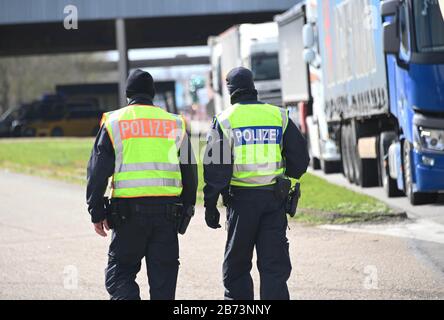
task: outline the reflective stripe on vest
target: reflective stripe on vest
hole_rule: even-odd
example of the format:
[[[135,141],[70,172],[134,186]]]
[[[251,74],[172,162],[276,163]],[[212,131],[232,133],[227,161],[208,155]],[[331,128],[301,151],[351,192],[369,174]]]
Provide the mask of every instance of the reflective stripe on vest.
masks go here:
[[[179,180],[161,178],[163,179],[142,179],[126,180],[116,181],[112,184],[114,184],[114,188],[118,189],[129,188],[133,188],[151,186],[168,186],[181,187],[181,184]]]
[[[224,111],[216,117],[219,124],[223,132],[227,138],[233,151],[234,164],[231,185],[237,186],[250,187],[270,185],[275,183],[276,177],[284,174],[284,164],[282,156],[283,136],[288,124],[288,111],[278,107],[266,104],[244,105],[237,104]]]
[[[171,114],[158,107],[150,106],[133,105],[105,114],[102,121],[108,132],[114,147],[115,155],[115,169],[112,184],[112,198],[125,198],[155,196],[179,196],[182,191],[182,185],[179,161],[179,149],[185,134],[185,123],[181,117]]]

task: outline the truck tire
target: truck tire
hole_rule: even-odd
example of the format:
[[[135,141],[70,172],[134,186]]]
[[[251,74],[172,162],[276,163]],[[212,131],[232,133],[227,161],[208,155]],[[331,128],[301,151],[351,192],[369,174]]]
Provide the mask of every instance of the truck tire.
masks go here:
[[[346,150],[347,146],[347,138],[346,127],[344,124],[341,128],[341,142],[340,149],[341,153],[342,171],[344,177],[348,179],[349,175],[349,167],[347,154]]]
[[[412,171],[411,156],[411,145],[409,141],[405,140],[403,144],[403,153],[404,181],[405,193],[408,198],[410,203],[413,205],[427,204],[428,203],[435,202],[437,198],[437,193],[430,193],[414,192],[413,189]]]
[[[326,174],[330,174],[340,172],[341,170],[340,171],[341,166],[339,161],[331,161],[321,160],[321,167],[324,173]]]
[[[25,137],[35,137],[36,135],[36,130],[33,128],[26,127],[22,129],[22,136]]]
[[[377,159],[361,159],[358,154],[357,156],[359,165],[360,165],[360,178],[359,185],[364,188],[378,186],[379,182],[378,178],[378,164]]]
[[[313,170],[317,170],[321,169],[321,167],[320,160],[318,158],[311,156],[310,159],[310,165]]]
[[[22,135],[22,126],[15,126],[14,128],[13,126],[12,132],[12,136],[15,137],[21,137]]]
[[[361,183],[361,173],[360,171],[361,167],[359,162],[359,158],[357,146],[358,142],[357,138],[357,134],[355,126],[351,125],[350,126],[350,138],[349,153],[353,170],[353,173],[354,177],[353,181],[356,185],[360,185]]]
[[[388,150],[392,142],[396,140],[397,136],[395,132],[391,131],[386,132],[382,132],[380,136],[379,151],[379,155],[381,179],[382,185],[384,189],[386,194],[389,198],[394,197],[398,197],[403,196],[403,192],[398,189],[396,180],[390,177],[389,171],[390,173],[389,163],[387,158]]]
[[[352,153],[353,147],[351,132],[351,126],[347,125],[345,130],[346,134],[345,140],[346,142],[346,146],[345,150],[346,154],[347,162],[348,171],[347,169],[348,174],[347,178],[350,183],[354,183],[356,178],[354,165],[353,164],[353,158]]]
[[[377,159],[362,159],[359,154],[358,146],[358,142],[360,137],[364,137],[365,132],[363,132],[365,128],[360,126],[359,124],[355,122],[355,126],[351,126],[352,136],[352,145],[353,149],[351,153],[353,157],[353,164],[355,168],[355,184],[365,188],[367,187],[378,186],[379,181],[378,180],[378,164]]]
[[[319,170],[321,167],[320,160],[318,158],[314,157],[313,157],[311,161],[311,166],[313,170]]]
[[[312,150],[310,141],[310,137],[308,133],[307,136],[307,142],[308,150],[310,158],[310,167],[314,170],[318,170],[321,168],[319,159],[313,156],[311,150]]]

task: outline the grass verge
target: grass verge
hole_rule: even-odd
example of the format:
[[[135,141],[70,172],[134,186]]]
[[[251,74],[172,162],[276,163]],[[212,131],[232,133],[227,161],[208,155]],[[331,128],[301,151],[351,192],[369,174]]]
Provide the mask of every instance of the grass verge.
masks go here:
[[[93,143],[93,138],[37,138],[35,139],[0,139],[0,167],[17,172],[59,179],[85,185],[86,167]],[[301,180],[302,197],[299,203],[298,213],[295,218],[297,222],[312,224],[337,223],[343,223],[377,221],[395,216],[391,209],[385,204],[373,198],[330,183],[307,172]],[[199,185],[198,202],[202,204],[203,173],[202,166],[199,164]]]

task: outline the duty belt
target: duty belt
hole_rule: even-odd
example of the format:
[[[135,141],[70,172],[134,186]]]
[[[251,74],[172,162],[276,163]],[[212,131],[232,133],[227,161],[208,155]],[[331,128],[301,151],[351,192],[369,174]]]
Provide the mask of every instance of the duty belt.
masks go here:
[[[138,212],[150,214],[176,214],[178,211],[178,206],[175,204],[152,205],[139,204],[134,204],[134,208],[136,212]]]
[[[230,192],[242,191],[247,190],[263,190],[274,191],[275,187],[275,184],[271,184],[273,185],[259,186],[252,187],[234,186],[230,186]]]

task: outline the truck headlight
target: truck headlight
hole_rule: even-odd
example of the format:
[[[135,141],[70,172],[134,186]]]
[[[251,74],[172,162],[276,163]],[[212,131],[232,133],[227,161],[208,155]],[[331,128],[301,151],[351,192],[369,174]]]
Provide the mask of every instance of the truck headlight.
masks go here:
[[[418,141],[417,141],[420,145],[423,148],[432,151],[444,151],[444,130],[437,129],[433,129],[421,127],[418,127],[417,137]]]

